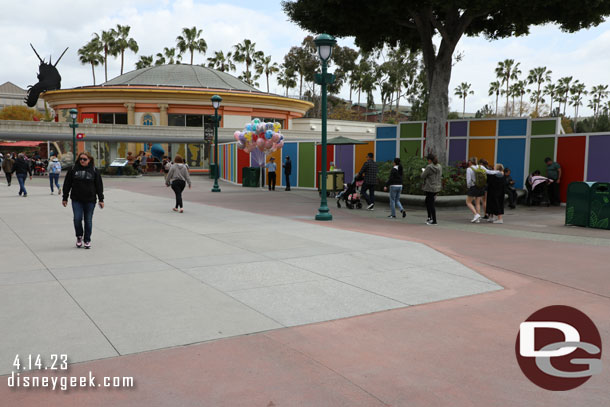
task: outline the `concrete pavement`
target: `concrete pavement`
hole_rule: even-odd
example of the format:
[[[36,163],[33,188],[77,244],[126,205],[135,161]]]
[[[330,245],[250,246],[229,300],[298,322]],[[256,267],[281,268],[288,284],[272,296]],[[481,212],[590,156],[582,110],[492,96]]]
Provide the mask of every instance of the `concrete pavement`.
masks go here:
[[[0,398],[15,405],[278,406],[391,405],[400,406],[465,405],[599,405],[608,400],[608,370],[577,389],[560,396],[535,387],[519,372],[514,355],[514,342],[520,321],[541,307],[557,303],[575,306],[593,318],[604,339],[610,334],[607,253],[610,237],[606,231],[561,227],[558,208],[520,209],[507,215],[506,225],[470,225],[465,210],[440,211],[440,227],[422,226],[422,211],[410,211],[406,220],[387,220],[383,206],[373,212],[332,209],[335,221],[323,224],[310,221],[317,207],[315,192],[273,193],[221,184],[222,194],[209,194],[210,180],[196,177],[193,190],[186,192],[186,213],[171,213],[172,199],[158,178],[107,181],[107,208],[95,211],[93,250],[73,249],[71,213],[36,180],[26,199],[0,184],[0,213],[3,241],[0,280],[1,334],[0,366],[6,374],[16,353],[68,353],[73,364],[69,373],[128,374],[135,376],[137,389],[58,392],[0,388]]]

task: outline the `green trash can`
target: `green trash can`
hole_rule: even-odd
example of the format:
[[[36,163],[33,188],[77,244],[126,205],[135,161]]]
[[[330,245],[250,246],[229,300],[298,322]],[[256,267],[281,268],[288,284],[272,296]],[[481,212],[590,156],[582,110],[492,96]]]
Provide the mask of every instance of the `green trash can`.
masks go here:
[[[590,213],[588,226],[592,228],[596,228],[610,230],[610,183],[596,182],[590,188]]]
[[[215,175],[217,171],[217,165],[214,163],[210,163],[209,173],[210,179],[215,179]]]
[[[260,167],[244,167],[242,170],[242,187],[259,187],[260,171]]]
[[[565,224],[567,225],[571,225],[587,227],[589,225],[590,209],[590,196],[591,186],[595,183],[591,182],[573,182],[569,184],[567,192]]]

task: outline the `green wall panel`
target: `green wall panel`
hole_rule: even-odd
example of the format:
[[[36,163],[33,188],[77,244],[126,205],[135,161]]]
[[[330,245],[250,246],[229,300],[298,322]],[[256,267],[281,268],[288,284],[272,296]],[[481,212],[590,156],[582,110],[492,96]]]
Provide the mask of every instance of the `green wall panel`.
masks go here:
[[[423,123],[402,123],[400,126],[400,138],[422,138],[422,129]]]
[[[421,148],[421,142],[418,140],[410,140],[404,141],[400,141],[399,157],[401,161],[405,161],[409,157],[415,156],[420,157],[422,156]]]
[[[555,138],[548,137],[550,138],[541,138],[531,139],[530,152],[529,171],[529,175],[536,170],[539,170],[543,176],[546,174],[546,165],[543,160],[547,157],[554,158],[554,148]]]
[[[556,120],[545,120],[541,121],[531,121],[531,135],[554,135],[556,132]]]
[[[314,143],[299,143],[299,162],[298,160],[299,187],[308,187],[313,188],[315,179],[314,177],[315,167],[315,147]]]

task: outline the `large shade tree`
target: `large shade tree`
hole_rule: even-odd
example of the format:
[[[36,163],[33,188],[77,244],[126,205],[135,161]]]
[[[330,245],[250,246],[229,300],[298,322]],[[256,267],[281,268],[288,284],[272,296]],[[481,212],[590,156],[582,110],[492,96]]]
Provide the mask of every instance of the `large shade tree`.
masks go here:
[[[601,23],[610,12],[610,2],[595,0],[547,0],[543,1],[519,0],[387,0],[380,2],[365,0],[352,0],[347,8],[342,0],[297,0],[283,2],[283,7],[290,19],[306,29],[316,33],[328,33],[339,37],[354,36],[357,44],[364,49],[379,47],[386,43],[393,46],[398,43],[422,50],[427,76],[429,95],[429,103],[427,115],[428,131],[426,150],[436,153],[442,161],[446,159],[445,124],[448,112],[448,94],[451,75],[453,55],[457,45],[463,35],[476,36],[481,34],[490,39],[529,34],[529,26],[556,22],[562,30],[572,32]],[[433,39],[438,34],[440,41],[436,48]]]

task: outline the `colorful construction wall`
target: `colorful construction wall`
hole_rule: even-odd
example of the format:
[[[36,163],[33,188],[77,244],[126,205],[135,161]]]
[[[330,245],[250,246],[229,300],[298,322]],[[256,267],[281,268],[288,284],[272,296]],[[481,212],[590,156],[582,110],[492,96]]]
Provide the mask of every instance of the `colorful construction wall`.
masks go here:
[[[519,188],[523,188],[527,174],[537,169],[546,174],[545,158],[550,157],[562,165],[561,197],[564,202],[568,184],[574,181],[610,181],[610,134],[560,134],[560,126],[558,118],[544,119],[511,118],[507,119],[474,119],[449,121],[446,128],[447,134],[448,162],[452,164],[466,160],[470,157],[486,158],[491,164],[500,163],[509,168]],[[377,127],[375,139],[361,145],[327,146],[328,165],[334,161],[335,167],[344,170],[346,182],[350,182],[366,160],[366,154],[374,152],[376,161],[387,161],[399,157],[403,160],[410,156],[423,156],[426,140],[426,124],[422,122],[407,122],[396,125],[381,125]],[[312,142],[286,142],[282,150],[273,153],[279,172],[286,156],[290,156],[292,163],[291,186],[305,188],[318,188],[317,172],[321,170],[321,145]],[[251,165],[249,154],[236,149],[236,143],[219,145],[220,178],[241,185],[242,168]],[[283,170],[278,179],[278,185],[284,186],[286,182]]]

